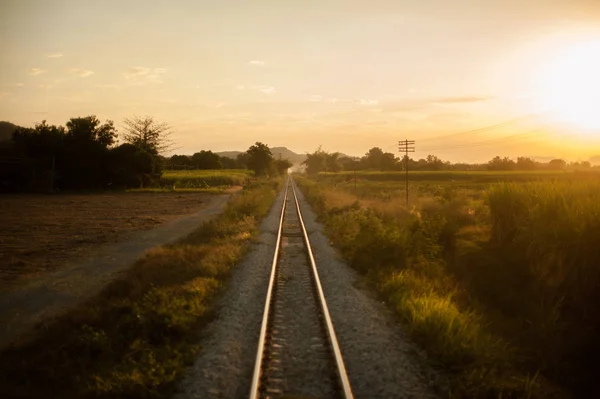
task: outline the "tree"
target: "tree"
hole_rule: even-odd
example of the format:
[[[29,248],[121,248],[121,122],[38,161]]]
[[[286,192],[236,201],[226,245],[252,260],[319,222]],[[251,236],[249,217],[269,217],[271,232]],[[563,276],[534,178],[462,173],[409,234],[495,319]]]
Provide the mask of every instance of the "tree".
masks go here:
[[[359,159],[346,156],[342,156],[338,158],[338,162],[342,169],[343,170],[355,170],[359,169]]]
[[[174,143],[170,138],[173,132],[172,127],[165,123],[160,123],[156,121],[151,117],[147,116],[143,118],[135,116],[131,118],[124,119],[125,127],[123,137],[126,142],[144,150],[149,153],[155,155],[162,154],[173,149]]]
[[[50,125],[44,120],[33,128],[17,128],[13,134],[12,140],[14,141],[16,151],[22,156],[35,159],[44,158],[50,159],[56,152],[65,136],[65,129],[61,126]]]
[[[273,157],[268,145],[259,142],[254,143],[246,152],[247,156],[247,164],[248,168],[254,171],[257,176],[261,176],[266,174],[270,171],[273,161]]]
[[[177,170],[186,169],[191,169],[194,167],[192,161],[190,157],[186,155],[180,155],[174,154],[169,158],[167,163],[171,169]]]
[[[379,147],[373,147],[366,153],[362,160],[362,161],[366,168],[381,170],[392,170],[396,169],[398,161],[396,157],[393,153],[385,152]]]
[[[488,170],[493,171],[501,171],[514,170],[517,164],[508,157],[501,158],[497,156],[492,159],[492,160],[488,162]]]
[[[236,156],[236,163],[242,168],[248,168],[248,162],[249,156],[247,152],[242,152]]]
[[[275,159],[273,163],[275,169],[278,175],[284,175],[287,171],[287,170],[293,166],[292,161],[291,163],[288,159],[284,159],[278,158],[280,159]]]
[[[106,186],[108,180],[109,158],[109,148],[116,140],[117,132],[112,121],[106,121],[103,125],[95,115],[84,117],[71,118],[66,124],[66,131],[61,155],[57,157],[56,167],[60,174],[58,182],[59,187],[72,188],[101,188]]]
[[[306,165],[306,174],[316,174],[323,171],[332,172],[337,172],[343,169],[339,160],[339,153],[329,153],[323,150],[319,147],[315,152],[311,154],[307,154],[307,158],[303,163],[303,165]]]
[[[427,163],[427,169],[430,170],[438,171],[443,169],[444,167],[444,162],[438,157],[434,155],[428,155],[426,159]]]
[[[126,143],[114,148],[110,152],[110,174],[109,185],[115,187],[133,187],[135,186],[142,187],[149,183],[153,177],[160,177],[153,174],[153,172],[156,168],[154,163],[158,158],[130,143]]]
[[[524,157],[518,157],[517,159],[516,168],[519,170],[535,170],[536,168],[536,162],[530,158]]]
[[[20,127],[15,130],[12,137],[14,155],[20,158],[28,159],[19,170],[13,173],[12,178],[14,179],[13,186],[18,189],[33,190],[50,190],[54,189],[56,164],[56,160],[62,156],[65,136],[65,130],[63,126],[48,125],[45,120],[33,128],[24,128]]]
[[[72,118],[66,123],[67,133],[66,137],[73,140],[92,142],[96,143],[103,148],[107,148],[113,144],[118,136],[113,121],[107,120],[103,125],[95,115],[90,115],[92,116],[84,117]]]
[[[335,153],[326,153],[325,155],[325,159],[326,171],[331,172],[338,172],[342,170],[342,167],[339,161],[339,155],[341,155],[337,152],[333,152]]]
[[[240,162],[238,159],[241,154],[240,153],[236,159],[223,156],[220,156],[219,158],[223,168],[226,169],[241,169],[246,167],[245,163]]]
[[[565,161],[561,159],[552,159],[548,164],[548,168],[552,170],[564,170],[566,166],[566,161]]]
[[[211,151],[205,151],[203,150],[199,152],[192,155],[191,160],[194,167],[198,169],[222,169],[223,165],[221,161],[221,157]]]

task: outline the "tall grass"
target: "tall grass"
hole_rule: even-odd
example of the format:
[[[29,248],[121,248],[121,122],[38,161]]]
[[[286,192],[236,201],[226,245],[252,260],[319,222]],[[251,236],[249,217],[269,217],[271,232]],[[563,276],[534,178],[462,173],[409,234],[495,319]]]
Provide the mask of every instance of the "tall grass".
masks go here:
[[[257,230],[259,220],[266,214],[279,189],[280,182],[255,182],[231,199],[223,213],[213,221],[205,223],[189,236],[179,242],[152,250],[135,264],[125,275],[108,285],[101,293],[65,315],[42,326],[31,336],[0,354],[0,390],[4,397],[35,398],[44,397],[71,398],[166,398],[172,394],[178,380],[201,348],[199,341],[200,328],[211,316],[211,301],[227,281],[231,269],[249,247],[250,240]]]
[[[512,253],[513,262],[505,262],[506,272],[525,277],[529,289],[512,292],[510,296],[512,302],[530,304],[523,307],[523,313],[537,323],[525,333],[526,344],[540,360],[545,371],[576,390],[586,390],[596,385],[596,376],[589,368],[589,363],[600,361],[600,346],[597,340],[600,328],[600,182],[558,182],[534,183],[524,185],[507,183],[495,186],[487,194],[492,220],[492,239],[502,251]]]
[[[573,355],[573,345],[581,336],[581,323],[567,327],[561,316],[564,304],[588,304],[582,309],[591,310],[590,298],[566,301],[565,294],[578,299],[582,290],[596,286],[597,252],[593,252],[593,237],[597,235],[598,206],[592,202],[594,191],[600,192],[600,183],[586,180],[576,183],[550,181],[524,184],[499,184],[487,192],[484,185],[461,189],[445,186],[415,186],[409,208],[403,205],[402,197],[384,194],[398,188],[394,182],[364,181],[357,184],[340,182],[335,186],[320,180],[297,178],[298,183],[323,222],[327,235],[351,266],[362,272],[397,314],[413,338],[445,365],[451,376],[451,390],[443,395],[472,398],[570,397],[561,386],[575,392],[574,386],[558,376],[559,370],[571,377],[584,370],[580,366],[560,364],[565,354]],[[558,260],[557,264],[538,273],[541,265]],[[552,198],[555,194],[564,192],[565,198]],[[564,223],[563,227],[549,226],[557,222]],[[565,214],[557,219],[552,216],[558,212]],[[580,346],[590,348],[591,340]],[[567,342],[566,335],[575,337]],[[572,285],[578,280],[582,285]],[[593,316],[588,321],[599,320]]]
[[[456,182],[467,181],[482,183],[491,183],[503,181],[520,181],[524,182],[542,180],[569,180],[575,177],[579,179],[585,178],[594,179],[600,177],[600,172],[593,171],[588,173],[555,171],[409,171],[409,179],[414,182],[429,181],[452,181]],[[316,177],[322,181],[333,180],[338,181],[360,179],[372,181],[404,181],[405,177],[405,172],[401,171],[374,171],[364,170],[355,172],[351,171],[337,172],[322,172]]]

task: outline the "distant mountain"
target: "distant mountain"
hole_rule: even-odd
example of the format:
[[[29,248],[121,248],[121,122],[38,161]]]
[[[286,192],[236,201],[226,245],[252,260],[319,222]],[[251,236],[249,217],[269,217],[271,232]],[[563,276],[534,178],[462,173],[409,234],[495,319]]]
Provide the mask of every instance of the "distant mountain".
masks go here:
[[[285,147],[272,147],[271,151],[274,157],[277,158],[281,157],[283,159],[287,159],[294,164],[300,164],[306,160],[306,154],[298,154],[290,150]]]
[[[216,154],[222,157],[233,158],[231,159],[236,159],[237,155],[241,154],[243,152],[241,151],[225,151],[223,152],[216,152]]]
[[[287,159],[294,164],[297,165],[301,164],[306,158],[306,154],[298,154],[290,150],[286,147],[272,147],[271,151],[274,157],[277,158]],[[223,152],[217,152],[218,155],[224,157],[233,158],[235,159],[243,151],[225,151]]]
[[[16,125],[9,122],[4,121],[0,121],[0,142],[5,141],[11,140],[13,132],[20,127]]]

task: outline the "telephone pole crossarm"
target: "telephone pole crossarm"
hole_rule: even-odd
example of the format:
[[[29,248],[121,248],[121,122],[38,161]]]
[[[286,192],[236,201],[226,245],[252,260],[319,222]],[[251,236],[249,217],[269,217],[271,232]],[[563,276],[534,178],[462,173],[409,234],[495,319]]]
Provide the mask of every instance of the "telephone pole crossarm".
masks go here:
[[[408,180],[409,182],[408,176],[409,164],[408,159],[409,161],[408,153],[414,153],[416,149],[415,144],[417,143],[413,140],[406,140],[402,141],[399,141],[399,152],[405,152],[405,167],[406,175],[405,173],[406,191],[406,205],[408,208],[409,198],[409,187]]]

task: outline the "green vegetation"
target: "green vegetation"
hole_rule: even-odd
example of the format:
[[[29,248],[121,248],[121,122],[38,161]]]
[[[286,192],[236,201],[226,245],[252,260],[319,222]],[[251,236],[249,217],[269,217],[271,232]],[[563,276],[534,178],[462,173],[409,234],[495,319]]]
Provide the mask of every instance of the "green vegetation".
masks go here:
[[[176,384],[199,351],[199,329],[210,317],[211,300],[228,279],[231,267],[240,259],[249,247],[252,237],[257,231],[259,221],[268,211],[281,185],[279,181],[255,181],[231,199],[223,213],[216,219],[203,225],[191,235],[177,243],[152,250],[124,275],[110,284],[99,294],[65,315],[40,327],[37,332],[0,355],[0,382],[5,397],[36,398],[47,396],[69,398],[160,398],[171,396]]]
[[[142,187],[161,175],[160,151],[167,149],[169,145],[168,136],[170,128],[165,124],[157,123],[151,117],[130,119],[125,119],[126,127],[123,135],[124,143],[116,146],[117,130],[112,120],[102,123],[94,114],[86,117],[71,118],[64,126],[49,125],[44,121],[33,128],[16,127],[9,141],[4,142],[0,147],[0,157],[7,160],[0,169],[0,191],[16,192],[29,191],[80,190],[115,188]]]
[[[211,187],[243,185],[247,183],[254,175],[252,171],[245,169],[239,169],[235,170],[187,170],[165,171],[156,184],[158,188],[178,190],[184,189],[207,188]]]
[[[494,171],[498,172],[519,171],[585,171],[600,170],[600,165],[592,166],[591,161],[575,162],[567,162],[561,159],[553,159],[546,163],[525,157],[518,157],[516,161],[506,157],[497,156],[485,163],[452,163],[448,161],[444,161],[437,156],[432,154],[418,160],[403,156],[402,158],[396,157],[394,153],[384,152],[380,147],[372,147],[363,157],[352,157],[343,155],[337,152],[329,153],[319,147],[313,154],[307,154],[306,159],[303,163],[306,167],[305,172],[310,175],[322,172],[357,171],[397,171],[406,170],[407,165],[410,171]]]
[[[596,341],[600,328],[600,299],[597,287],[600,282],[600,253],[597,248],[597,239],[600,235],[600,206],[596,198],[600,188],[600,175],[568,173],[469,173],[458,179],[456,174],[430,172],[411,175],[411,201],[408,209],[404,204],[404,183],[398,173],[358,172],[355,183],[353,173],[324,173],[310,179],[297,178],[306,197],[318,213],[330,239],[350,265],[365,275],[386,302],[395,310],[414,340],[422,345],[432,357],[442,361],[452,378],[450,397],[535,398],[585,396],[595,387],[594,365],[600,361],[600,348]]]
[[[167,159],[164,154],[173,148],[172,129],[168,124],[155,121],[152,117],[125,118],[123,130],[119,137],[125,142],[117,146],[118,132],[113,122],[109,120],[103,124],[95,115],[84,117],[72,118],[63,126],[49,125],[44,121],[33,128],[18,127],[7,122],[0,122],[0,161],[0,192],[53,192],[61,190],[118,190],[137,189],[143,191],[203,190],[211,188],[245,184],[251,176],[266,176],[270,178],[283,175],[293,165],[289,160],[281,158],[275,159],[268,145],[258,142],[233,159],[203,150],[192,155],[174,155]],[[163,168],[168,168],[173,171],[163,175]]]
[[[245,152],[227,152],[218,154],[211,151],[202,151],[195,153],[191,156],[183,155],[173,155],[169,158],[164,158],[163,163],[167,169],[178,170],[199,169],[203,170],[210,169],[242,169],[247,168],[253,171],[256,176],[266,175],[271,176],[277,174],[281,175],[294,163],[287,157],[297,158],[298,155],[284,148],[274,148],[273,150],[278,151],[279,156],[275,158],[271,148],[267,145],[260,142],[257,142]],[[284,158],[281,153],[286,153]]]

